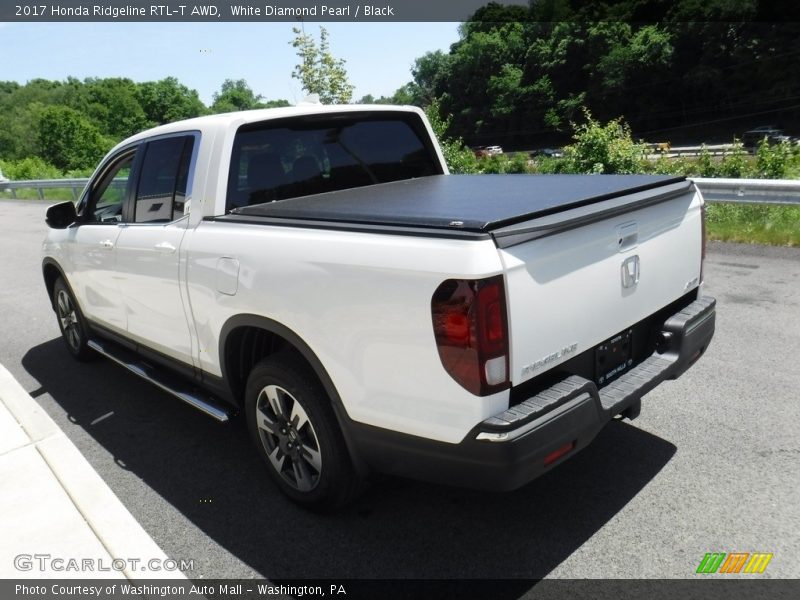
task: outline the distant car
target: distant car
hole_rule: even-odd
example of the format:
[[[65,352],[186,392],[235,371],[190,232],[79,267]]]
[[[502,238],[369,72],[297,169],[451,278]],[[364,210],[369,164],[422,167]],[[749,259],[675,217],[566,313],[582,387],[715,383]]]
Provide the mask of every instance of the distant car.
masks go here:
[[[473,147],[473,151],[476,158],[485,158],[496,155],[503,154],[503,150],[502,147],[495,145],[491,146],[479,146]]]
[[[3,175],[2,170],[0,170],[0,184],[7,183],[10,181],[8,178]]]
[[[774,126],[761,126],[745,132],[742,137],[742,142],[745,147],[750,148],[754,148],[758,146],[765,137],[769,144],[779,144],[785,141],[790,143],[793,139],[785,134],[783,130]]]
[[[543,148],[530,152],[530,157],[533,158],[542,157],[555,158],[559,158],[563,157],[563,151],[560,149],[547,148]]]
[[[671,149],[671,142],[652,142],[645,145],[651,152],[656,153],[664,154],[668,153]]]

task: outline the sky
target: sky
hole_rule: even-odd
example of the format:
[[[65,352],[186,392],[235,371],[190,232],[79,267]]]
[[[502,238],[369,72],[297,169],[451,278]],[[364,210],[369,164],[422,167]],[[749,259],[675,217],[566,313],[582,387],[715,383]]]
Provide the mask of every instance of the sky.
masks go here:
[[[182,83],[198,91],[203,102],[209,105],[224,79],[245,79],[253,90],[267,99],[285,99],[292,103],[302,100],[305,94],[291,72],[298,59],[291,45],[293,23],[0,23],[0,79],[23,83],[34,78],[62,80],[68,77],[126,77],[136,81],[151,81],[174,75]],[[351,83],[355,85],[354,100],[370,93],[374,96],[389,95],[411,79],[410,69],[414,60],[428,51],[447,50],[458,38],[457,23],[325,23],[334,57],[346,59],[346,67]],[[306,23],[306,33],[319,34],[319,24]]]

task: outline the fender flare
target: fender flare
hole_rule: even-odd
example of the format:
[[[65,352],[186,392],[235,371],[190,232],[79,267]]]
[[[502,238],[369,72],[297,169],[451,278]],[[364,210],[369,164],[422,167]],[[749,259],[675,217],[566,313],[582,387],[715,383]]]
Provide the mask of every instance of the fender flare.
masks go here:
[[[51,293],[51,289],[48,283],[47,273],[48,267],[54,267],[58,272],[60,277],[65,283],[76,302],[78,302],[78,299],[73,290],[65,274],[63,269],[57,261],[50,257],[45,257],[42,261],[42,274],[49,298],[51,302],[51,306],[55,311],[55,304],[53,294]]]
[[[228,371],[225,348],[228,337],[237,327],[255,327],[276,335],[284,339],[292,345],[306,361],[317,377],[331,400],[333,411],[355,467],[359,472],[364,473],[368,471],[366,464],[361,458],[352,434],[351,420],[348,415],[341,398],[330,376],[320,360],[306,342],[294,331],[282,324],[272,319],[257,314],[239,314],[229,318],[224,324],[220,332],[218,354],[222,376],[226,381]]]

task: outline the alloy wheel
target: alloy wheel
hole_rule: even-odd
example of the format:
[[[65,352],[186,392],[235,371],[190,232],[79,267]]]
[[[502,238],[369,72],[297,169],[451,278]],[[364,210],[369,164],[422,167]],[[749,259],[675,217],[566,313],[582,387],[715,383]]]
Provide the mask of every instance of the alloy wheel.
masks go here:
[[[73,303],[68,293],[63,289],[58,291],[57,298],[57,306],[60,325],[68,344],[76,351],[80,350],[81,340],[81,336],[77,312]]]
[[[277,385],[268,385],[261,390],[256,401],[256,418],[259,436],[272,466],[288,485],[301,492],[311,491],[317,486],[322,472],[322,459],[318,437],[305,409],[295,397],[285,389]]]

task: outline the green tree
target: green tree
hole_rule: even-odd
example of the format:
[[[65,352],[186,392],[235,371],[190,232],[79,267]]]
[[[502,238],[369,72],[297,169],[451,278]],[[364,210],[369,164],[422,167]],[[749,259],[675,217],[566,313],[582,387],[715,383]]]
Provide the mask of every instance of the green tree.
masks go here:
[[[449,137],[447,133],[450,124],[451,116],[442,117],[439,100],[435,100],[425,109],[426,115],[437,138],[445,160],[451,173],[475,173],[479,172],[477,160],[472,151],[466,147],[461,139]]]
[[[410,101],[403,102],[404,97],[399,94],[403,88],[399,88],[392,96],[381,96],[377,98],[371,94],[367,94],[355,102],[358,104],[384,104],[388,105],[393,104],[410,104]]]
[[[416,103],[416,97],[413,89],[414,83],[407,83],[407,84],[398,88],[390,98],[388,98],[386,103],[398,105],[415,105],[423,107]],[[379,99],[378,103],[382,103]]]
[[[158,81],[140,83],[137,87],[136,95],[147,119],[154,125],[158,125],[203,115],[207,110],[200,99],[197,91],[190,89],[181,83],[174,77],[168,77]]]
[[[0,156],[4,159],[17,160],[38,154],[37,126],[41,112],[45,106],[40,102],[35,102],[25,106],[0,107]]]
[[[527,7],[487,4],[459,27],[460,39],[445,53],[427,53],[416,61],[410,90],[415,102],[427,103],[433,97],[439,98],[444,112],[453,116],[449,132],[473,144],[493,144],[524,148],[562,144],[569,123],[580,119],[584,105],[603,123],[622,113],[636,134],[666,140],[693,142],[726,137],[764,123],[765,116],[788,131],[800,130],[800,119],[792,101],[800,94],[800,80],[793,75],[800,67],[800,22],[776,18],[779,14],[764,0],[623,0],[601,3],[584,0],[532,0]]]
[[[292,105],[286,100],[284,99],[279,99],[277,100],[269,100],[265,102],[260,105],[264,108],[273,108],[288,107]]]
[[[210,108],[213,113],[218,113],[248,110],[260,108],[261,95],[256,95],[244,79],[234,80],[226,79],[223,83],[219,92],[213,93],[213,102]]]
[[[97,126],[101,133],[118,140],[132,135],[147,128],[150,124],[137,96],[137,86],[132,80],[125,78],[115,78],[93,79],[84,80],[86,105],[82,107],[76,107],[83,113]]]
[[[37,127],[41,110],[46,106],[54,104],[65,104],[68,99],[62,82],[34,79],[23,85],[12,82],[4,82],[3,91],[0,95],[0,158],[14,160],[22,159],[34,155],[38,152]]]
[[[42,109],[37,128],[37,134],[40,157],[63,171],[93,167],[110,148],[113,142],[103,137],[98,128],[86,117],[77,111],[66,106],[50,106]]]
[[[296,65],[292,73],[292,77],[300,80],[303,88],[310,94],[318,94],[321,102],[325,104],[345,104],[351,102],[354,87],[349,81],[345,67],[345,60],[336,58],[331,54],[328,32],[324,27],[320,27],[319,44],[311,34],[307,34],[295,26],[292,30],[295,37],[290,43],[296,50],[300,63]]]
[[[412,95],[412,103],[419,106],[426,106],[441,95],[446,81],[450,74],[451,57],[438,49],[434,52],[428,52],[420,58],[416,59],[411,71],[414,82],[412,88],[408,90]]]

